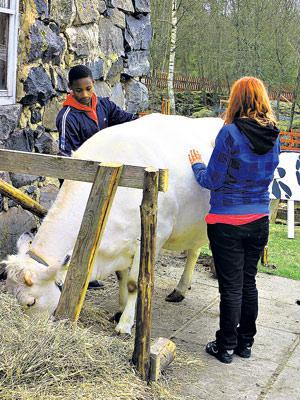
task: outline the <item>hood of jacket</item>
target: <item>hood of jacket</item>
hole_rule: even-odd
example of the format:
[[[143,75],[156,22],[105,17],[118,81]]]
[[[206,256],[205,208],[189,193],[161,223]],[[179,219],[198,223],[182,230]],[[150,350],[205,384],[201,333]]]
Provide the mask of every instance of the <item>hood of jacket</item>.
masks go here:
[[[261,155],[265,154],[273,148],[280,131],[277,127],[271,124],[264,126],[261,125],[253,119],[245,118],[234,119],[234,123],[238,128],[249,140],[251,144],[252,151],[257,154]]]

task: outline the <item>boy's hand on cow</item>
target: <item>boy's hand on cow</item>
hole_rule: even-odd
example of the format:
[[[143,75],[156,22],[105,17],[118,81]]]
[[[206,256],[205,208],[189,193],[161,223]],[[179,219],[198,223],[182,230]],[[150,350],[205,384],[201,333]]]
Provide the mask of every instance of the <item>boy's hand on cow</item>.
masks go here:
[[[198,150],[193,149],[191,150],[190,151],[189,156],[189,160],[191,164],[192,165],[198,163],[203,163],[203,160],[201,155]]]

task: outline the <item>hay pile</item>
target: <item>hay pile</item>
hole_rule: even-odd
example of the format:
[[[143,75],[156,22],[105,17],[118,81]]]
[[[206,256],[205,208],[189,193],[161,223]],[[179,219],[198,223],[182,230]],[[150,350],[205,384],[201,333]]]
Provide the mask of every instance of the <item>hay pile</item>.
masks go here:
[[[90,329],[78,327],[75,329],[62,323],[50,323],[45,316],[34,319],[27,318],[12,298],[4,293],[0,293],[0,304],[1,308],[0,323],[1,340],[0,345],[0,400],[75,399],[106,399],[126,399],[139,400],[156,398],[151,393],[149,388],[136,376],[128,361],[131,353],[131,345],[116,337],[110,337],[104,334],[97,334]]]
[[[203,367],[194,355],[184,353],[178,349],[176,358],[159,382],[148,387],[136,374],[130,364],[133,348],[134,336],[127,340],[114,335],[114,326],[108,319],[117,308],[118,287],[115,279],[111,278],[105,281],[105,290],[88,292],[77,329],[60,322],[51,323],[45,315],[35,319],[26,317],[17,303],[0,285],[0,400],[133,400],[187,400],[193,397],[179,395],[182,383],[181,372],[193,375],[193,370]]]

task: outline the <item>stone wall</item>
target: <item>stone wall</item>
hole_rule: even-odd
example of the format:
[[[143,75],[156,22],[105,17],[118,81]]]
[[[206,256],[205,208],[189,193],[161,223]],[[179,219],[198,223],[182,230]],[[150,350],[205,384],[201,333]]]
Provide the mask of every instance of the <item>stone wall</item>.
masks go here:
[[[58,137],[55,126],[55,118],[67,91],[67,75],[70,68],[77,64],[85,64],[91,68],[96,81],[95,89],[98,96],[108,96],[117,104],[131,112],[138,112],[148,108],[148,92],[146,87],[140,82],[140,78],[148,74],[150,69],[149,58],[149,47],[151,39],[150,0],[20,0],[20,19],[17,78],[17,104],[12,106],[0,106],[0,146],[3,148],[51,154],[56,154]],[[30,213],[21,209],[12,201],[0,196],[0,261],[7,253],[15,250],[16,239],[22,232],[37,228],[38,221]],[[42,177],[7,173],[2,173],[0,177],[19,188],[49,208],[58,191],[56,183]]]

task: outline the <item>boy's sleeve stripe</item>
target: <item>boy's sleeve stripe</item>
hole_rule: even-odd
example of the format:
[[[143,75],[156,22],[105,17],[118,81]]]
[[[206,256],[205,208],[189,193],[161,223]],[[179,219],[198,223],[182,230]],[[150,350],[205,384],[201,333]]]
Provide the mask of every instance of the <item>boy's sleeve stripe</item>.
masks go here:
[[[61,143],[60,141],[61,146],[60,146],[62,150],[65,150],[65,137],[66,123],[66,119],[68,114],[71,109],[71,107],[68,107],[64,113],[62,119],[62,128],[61,139]]]

